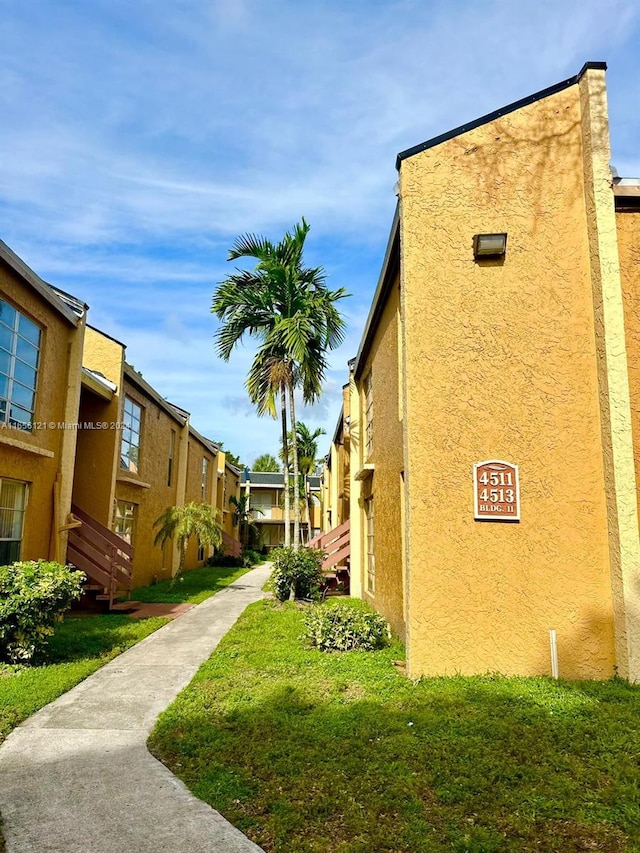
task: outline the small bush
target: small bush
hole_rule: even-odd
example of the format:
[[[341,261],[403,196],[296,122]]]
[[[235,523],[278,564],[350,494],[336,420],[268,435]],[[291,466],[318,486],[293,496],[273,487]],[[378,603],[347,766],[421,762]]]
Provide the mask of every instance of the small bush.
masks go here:
[[[271,578],[275,596],[281,601],[287,600],[290,596],[290,592],[293,585],[295,598],[318,599],[324,579],[322,571],[323,551],[307,548],[300,548],[297,552],[290,548],[281,547],[271,551],[270,556],[274,563],[274,567]]]
[[[345,604],[333,603],[328,605],[316,605],[306,614],[304,640],[323,651],[347,651],[356,649],[369,651],[382,648],[390,638],[386,621],[378,613],[354,608]]]
[[[206,560],[206,565],[210,567],[230,567],[235,568],[244,567],[245,565],[243,557],[238,556],[238,557],[226,554],[222,551],[217,551],[210,557]]]
[[[46,638],[53,633],[54,625],[62,619],[62,615],[81,594],[85,576],[71,567],[44,560],[18,562],[0,569],[0,658],[13,663],[30,661],[46,642]]]
[[[255,551],[248,549],[243,552],[243,563],[245,567],[252,567],[250,566],[261,564],[263,561],[262,555]]]

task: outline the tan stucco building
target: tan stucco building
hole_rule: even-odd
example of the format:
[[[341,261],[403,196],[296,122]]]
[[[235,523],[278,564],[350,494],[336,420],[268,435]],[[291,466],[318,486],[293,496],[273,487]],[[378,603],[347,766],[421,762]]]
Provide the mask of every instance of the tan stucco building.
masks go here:
[[[588,63],[577,76],[399,154],[398,208],[360,350],[350,369],[349,463],[351,536],[351,589],[386,616],[394,630],[406,640],[410,676],[462,673],[551,674],[551,631],[555,632],[559,675],[566,678],[604,678],[615,674],[640,680],[640,541],[638,523],[640,471],[640,181],[615,179],[611,171],[604,63]],[[341,452],[339,434],[331,452],[331,482],[344,476],[333,470]]]
[[[240,487],[247,498],[247,507],[251,512],[252,525],[249,531],[249,545],[257,549],[270,549],[284,545],[285,538],[284,495],[284,475],[280,472],[260,472],[244,469],[240,476]],[[301,502],[301,533],[303,542],[307,542],[322,531],[322,504],[321,479],[317,476],[307,476],[305,483],[307,499]],[[293,521],[291,527],[291,541],[293,541]],[[290,516],[293,517],[293,507]]]
[[[143,585],[175,575],[179,560],[176,546],[162,549],[154,545],[154,522],[167,507],[207,501],[217,509],[223,532],[223,544],[232,554],[240,551],[228,498],[239,495],[239,471],[226,461],[224,452],[192,427],[189,413],[164,399],[125,359],[125,345],[87,324],[87,306],[43,281],[0,241],[0,562],[46,557],[72,562],[88,574],[91,586],[98,592],[109,585],[109,572],[114,571],[113,589],[103,591],[110,601],[127,587]],[[187,552],[186,568],[202,566],[211,552],[192,541]]]

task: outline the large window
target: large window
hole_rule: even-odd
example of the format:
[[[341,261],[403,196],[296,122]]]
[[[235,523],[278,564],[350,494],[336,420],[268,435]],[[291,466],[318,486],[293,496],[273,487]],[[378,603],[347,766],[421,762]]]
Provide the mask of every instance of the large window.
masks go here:
[[[142,410],[132,399],[126,397],[124,405],[120,468],[139,474],[140,439]]]
[[[207,458],[203,456],[202,465],[201,492],[201,499],[203,502],[207,500],[208,482],[208,478],[209,462]]]
[[[371,457],[373,449],[373,398],[372,373],[370,369],[364,382],[365,398],[365,444],[366,458],[369,459]]]
[[[135,514],[136,504],[118,500],[116,509],[115,532],[131,545],[133,544]]]
[[[375,567],[374,544],[374,500],[372,496],[366,502],[366,541],[367,563],[367,591],[373,595],[375,592]]]
[[[7,565],[19,560],[23,533],[24,517],[27,500],[27,483],[3,478],[0,481],[0,565]]]
[[[0,298],[0,423],[7,423],[27,430],[31,428],[34,418],[37,379],[41,341],[41,329],[6,302]]]

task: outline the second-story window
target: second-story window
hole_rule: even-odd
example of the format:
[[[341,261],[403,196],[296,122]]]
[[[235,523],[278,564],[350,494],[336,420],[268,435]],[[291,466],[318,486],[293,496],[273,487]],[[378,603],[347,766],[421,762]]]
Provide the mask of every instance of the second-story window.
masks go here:
[[[364,384],[365,398],[364,403],[365,409],[364,413],[365,417],[365,450],[367,459],[371,458],[373,447],[373,399],[372,376],[372,371],[370,370],[365,380]]]
[[[170,435],[169,451],[168,464],[167,485],[171,487],[172,479],[173,464],[174,460],[175,448],[176,431],[172,429]]]
[[[142,410],[134,401],[127,397],[124,404],[123,425],[120,467],[133,473],[139,473],[140,438]]]
[[[41,343],[41,329],[4,300],[0,299],[0,423],[7,423],[29,431],[34,420],[36,389]]]
[[[208,474],[209,462],[207,458],[203,456],[202,465],[201,492],[201,499],[203,502],[207,500],[208,484]]]

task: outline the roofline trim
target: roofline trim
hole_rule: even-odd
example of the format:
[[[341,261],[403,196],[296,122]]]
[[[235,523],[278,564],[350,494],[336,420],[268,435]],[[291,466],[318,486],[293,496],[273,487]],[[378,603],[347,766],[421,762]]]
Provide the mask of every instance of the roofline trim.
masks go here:
[[[117,344],[123,348],[124,351],[128,346],[122,342],[111,335],[107,333],[103,330],[91,324],[87,323],[87,328],[92,330],[109,340]]]
[[[182,418],[175,408],[158,393],[131,365],[125,362],[124,367],[124,376],[139,388],[139,390],[163,410],[167,414],[182,427],[186,426],[189,422],[189,417]]]
[[[80,326],[83,318],[74,313],[54,292],[51,286],[38,276],[5,242],[0,239],[0,257],[19,275],[53,308],[66,319],[68,323],[76,328]]]
[[[395,210],[390,233],[380,275],[372,303],[354,365],[354,379],[358,380],[368,353],[374,329],[382,311],[382,303],[389,291],[391,275],[394,269],[393,262],[399,256],[399,203]]]
[[[405,150],[398,154],[396,160],[396,169],[399,170],[402,161],[435,146],[517,110],[557,93],[579,82],[587,70],[607,70],[606,62],[593,62],[586,62],[578,74],[526,97],[498,109],[483,116]]]

